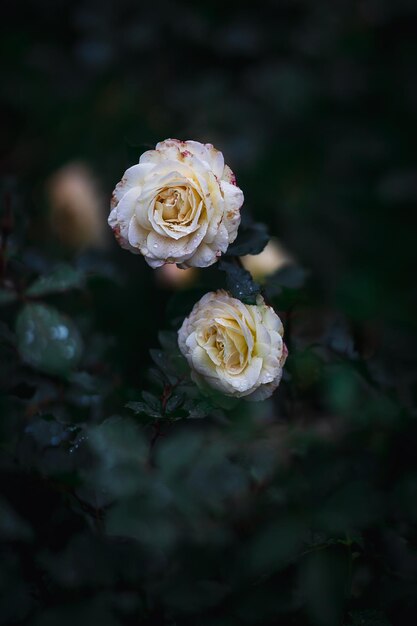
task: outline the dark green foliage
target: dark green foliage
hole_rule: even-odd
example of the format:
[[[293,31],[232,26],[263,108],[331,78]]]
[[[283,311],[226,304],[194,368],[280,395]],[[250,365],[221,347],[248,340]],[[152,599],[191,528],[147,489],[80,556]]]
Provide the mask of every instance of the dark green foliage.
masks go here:
[[[255,223],[244,214],[239,230],[238,235],[234,243],[228,248],[227,252],[228,256],[239,256],[260,254],[268,242],[269,238],[266,225],[262,223]]]
[[[35,281],[32,284],[26,291],[27,296],[34,297],[44,296],[52,293],[68,291],[69,289],[80,288],[83,284],[83,276],[81,272],[76,270],[70,266],[61,264],[54,269],[51,273],[40,277]]]
[[[415,626],[417,611],[417,412],[415,230],[410,223],[416,207],[416,6],[408,0],[238,3],[202,2],[72,1],[15,0],[2,5],[0,48],[4,60],[0,114],[0,624],[19,626]],[[141,153],[167,136],[211,142],[222,151],[246,197],[239,236],[217,265],[198,272],[195,284],[174,294],[163,288],[143,259],[120,249],[109,234],[107,249],[75,252],[57,240],[49,227],[48,180],[62,165],[79,160],[91,166],[106,200],[127,167],[137,162]],[[196,388],[177,346],[177,330],[202,294],[222,287],[251,304],[260,292],[282,317],[289,354],[280,386],[271,399],[257,404],[204,394]],[[260,253],[271,233],[295,259],[257,285],[239,263],[240,255]]]
[[[79,364],[82,353],[82,339],[74,323],[66,316],[58,312],[55,308],[39,304],[27,304],[19,313],[16,324],[16,332],[19,352],[23,360],[35,368],[51,374],[66,375]]]
[[[171,422],[183,419],[200,419],[218,412],[219,407],[230,407],[230,399],[221,396],[211,391],[209,397],[203,396],[190,379],[190,373],[188,364],[180,352],[177,341],[177,332],[162,331],[157,334],[161,345],[161,349],[150,349],[150,356],[155,366],[149,369],[149,380],[158,395],[145,390],[141,394],[142,400],[128,402],[126,407],[132,410],[136,415],[140,415],[144,421],[165,420]]]
[[[242,267],[240,263],[226,257],[218,262],[219,269],[226,272],[226,281],[227,289],[234,297],[239,299],[248,304],[256,304],[256,295],[260,294],[260,287],[253,279],[250,273]]]

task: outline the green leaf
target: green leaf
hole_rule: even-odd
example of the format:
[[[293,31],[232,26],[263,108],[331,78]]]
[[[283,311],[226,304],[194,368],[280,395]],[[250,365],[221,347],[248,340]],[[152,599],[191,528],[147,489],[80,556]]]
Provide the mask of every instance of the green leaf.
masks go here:
[[[150,404],[146,401],[132,401],[128,402],[125,406],[130,409],[134,411],[138,415],[142,414],[152,418],[159,419],[162,417],[161,413],[161,409],[159,401],[157,407],[155,401],[156,398],[151,394],[147,394],[147,392],[143,392],[142,397],[145,394],[152,396],[152,404]]]
[[[37,419],[32,419],[30,423],[25,429],[25,433],[31,436],[38,446],[43,447],[55,447],[73,437],[74,427],[69,427],[55,420],[55,419],[52,415],[46,414]]]
[[[190,419],[202,419],[213,413],[214,409],[212,405],[208,401],[204,400],[201,400],[193,404],[187,406],[188,413],[187,418]]]
[[[28,296],[38,297],[52,293],[68,291],[72,289],[81,288],[83,285],[83,276],[81,272],[65,264],[61,264],[54,269],[50,274],[42,276],[35,280],[26,292]]]
[[[238,237],[232,245],[227,249],[227,255],[234,256],[256,255],[263,251],[269,240],[266,224],[258,223],[251,221],[247,221],[247,223],[242,223],[239,229]]]
[[[273,274],[268,281],[268,291],[273,295],[280,294],[283,288],[297,290],[304,287],[309,273],[301,267],[293,265],[288,265],[278,270],[275,274]]]
[[[114,498],[126,497],[134,493],[142,482],[143,471],[141,471],[148,458],[148,446],[142,435],[140,427],[133,419],[115,416],[107,419],[101,424],[88,427],[86,436],[89,446],[95,454],[96,463],[92,464],[86,469],[83,477],[90,489],[89,493],[93,494],[93,503],[97,506],[96,496],[102,498],[103,504]],[[88,496],[88,490],[78,492],[84,497]]]
[[[163,514],[156,514],[143,506],[142,498],[137,496],[137,494],[133,494],[133,497],[120,499],[115,506],[111,508],[106,516],[106,533],[111,536],[133,538],[140,544],[142,549],[149,551],[149,555],[160,554],[165,554],[174,547],[178,532],[179,532],[171,515]],[[139,473],[136,469],[136,477]]]
[[[150,355],[152,359],[155,364],[171,383],[173,383],[176,381],[175,372],[171,362],[170,361],[167,354],[163,351],[158,349],[150,349]]]
[[[123,463],[142,461],[146,458],[147,447],[139,428],[135,422],[131,419],[116,416],[106,419],[102,424],[91,426],[88,430],[88,438],[91,446],[100,457],[104,465],[110,468]]]
[[[129,401],[125,406],[133,411],[138,414],[142,413],[146,413],[148,408],[147,404],[145,402],[137,401]]]
[[[160,399],[153,394],[149,392],[145,391],[142,392],[142,397],[149,407],[155,411],[159,411],[161,407],[161,403]]]
[[[311,295],[307,287],[308,272],[300,267],[292,265],[288,265],[279,270],[268,279],[265,288],[266,297],[269,299],[277,298],[276,304],[280,310],[286,311],[290,310],[296,306],[300,306],[307,303],[311,297]]]
[[[15,301],[17,297],[15,293],[9,290],[4,289],[0,289],[0,306],[8,305],[9,304]]]
[[[159,342],[164,350],[174,350],[172,351],[178,350],[178,336],[177,332],[173,331],[159,331],[158,338]]]
[[[167,382],[167,377],[163,374],[159,368],[155,367],[150,367],[147,372],[147,379],[149,383],[157,387],[162,390]]]
[[[19,352],[23,360],[34,368],[49,374],[64,376],[68,375],[78,364],[82,356],[83,344],[79,331],[70,318],[62,314],[53,307],[33,303],[26,305],[19,314],[16,323],[16,330]]]
[[[239,265],[234,263],[231,259],[224,258],[219,261],[218,265],[219,269],[226,272],[226,280],[227,288],[233,297],[237,298],[248,304],[256,304],[256,295],[260,294],[261,288],[253,279],[249,272]]]
[[[177,384],[179,379],[186,374],[189,370],[187,362],[181,353],[176,342],[175,346],[168,350],[152,349],[150,351],[150,355],[153,361],[160,371],[164,376],[166,381],[173,385]]]
[[[100,385],[100,380],[85,371],[81,371],[79,372],[75,372],[70,376],[69,381],[74,385],[80,388],[88,394],[97,394],[101,392],[104,392],[103,385]]]
[[[138,401],[131,401],[126,404],[126,408],[131,409],[137,415],[143,415],[149,418],[156,419],[161,419],[161,415],[160,411],[153,410],[149,405],[144,402]]]
[[[166,404],[166,413],[170,414],[175,412],[176,410],[180,408],[183,403],[184,399],[183,395],[181,394],[175,394],[171,395]]]

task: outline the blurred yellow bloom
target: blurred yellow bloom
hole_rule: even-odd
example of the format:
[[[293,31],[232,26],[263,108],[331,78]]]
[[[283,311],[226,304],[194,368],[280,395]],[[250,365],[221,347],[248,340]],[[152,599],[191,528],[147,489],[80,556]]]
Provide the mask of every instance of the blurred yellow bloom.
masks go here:
[[[177,290],[189,287],[195,283],[198,276],[199,269],[195,268],[181,269],[174,264],[167,264],[155,269],[156,278],[161,286],[175,290]]]
[[[105,220],[105,211],[103,202],[93,175],[86,164],[74,162],[63,167],[53,174],[47,183],[47,193],[50,209],[50,221],[51,229],[63,244],[74,249],[95,248],[104,246],[106,241]]]
[[[271,239],[263,251],[257,255],[248,255],[241,258],[243,265],[252,275],[254,279],[261,282],[264,279],[278,270],[282,267],[294,261],[293,257],[281,246],[276,239]]]

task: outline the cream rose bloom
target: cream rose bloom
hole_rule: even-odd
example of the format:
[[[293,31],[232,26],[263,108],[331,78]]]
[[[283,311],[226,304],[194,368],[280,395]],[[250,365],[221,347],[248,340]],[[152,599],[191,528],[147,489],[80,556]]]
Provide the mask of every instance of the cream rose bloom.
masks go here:
[[[182,141],[168,139],[157,144],[156,149],[145,152],[140,158],[139,163],[129,168],[113,192],[112,208],[108,221],[122,247],[143,255],[150,266],[155,268],[167,263],[176,263],[182,268],[193,267],[206,267],[214,263],[235,239],[240,222],[240,208],[243,202],[243,192],[237,187],[234,175],[224,161],[223,155],[210,144],[204,144],[194,141]]]
[[[266,305],[262,297],[258,296],[256,305],[247,305],[232,297],[226,291],[220,290],[205,295],[194,307],[190,315],[184,321],[178,333],[179,348],[191,367],[193,380],[201,387],[207,385],[229,396],[244,397],[249,400],[262,400],[272,395],[281,380],[283,366],[287,356],[287,350],[283,340],[283,327],[280,319],[271,307]]]

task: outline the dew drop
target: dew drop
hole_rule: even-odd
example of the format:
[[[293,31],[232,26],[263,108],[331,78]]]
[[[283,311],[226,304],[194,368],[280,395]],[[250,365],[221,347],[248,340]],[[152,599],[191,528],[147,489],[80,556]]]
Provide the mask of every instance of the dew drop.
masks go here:
[[[52,339],[59,340],[63,340],[67,339],[69,335],[69,331],[67,327],[61,324],[55,327],[52,327],[50,332],[51,336]]]

